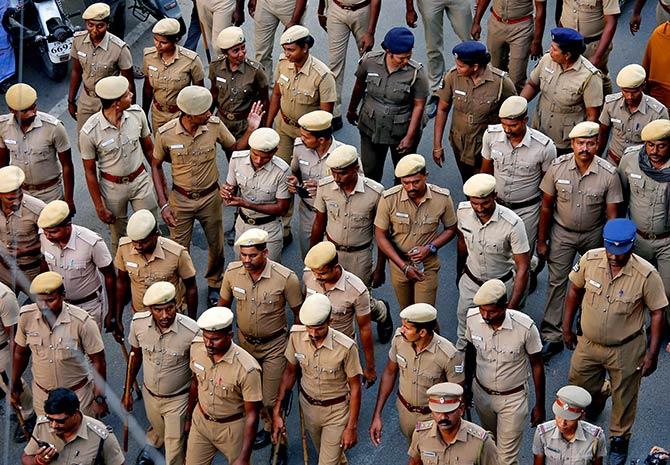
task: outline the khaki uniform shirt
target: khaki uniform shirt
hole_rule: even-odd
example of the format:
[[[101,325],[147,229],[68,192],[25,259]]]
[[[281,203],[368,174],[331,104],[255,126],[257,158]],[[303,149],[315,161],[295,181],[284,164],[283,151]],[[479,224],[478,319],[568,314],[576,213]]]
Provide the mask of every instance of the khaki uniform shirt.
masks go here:
[[[225,150],[231,148],[235,143],[235,139],[218,117],[212,115],[205,124],[198,127],[194,136],[190,135],[183,126],[177,117],[161,127],[157,133],[154,148],[154,159],[172,163],[172,176],[174,184],[189,191],[195,191],[204,190],[219,180],[219,174],[216,162],[216,145],[217,141]]]
[[[646,233],[661,234],[670,230],[670,215],[667,204],[668,188],[669,184],[665,182],[658,182],[647,175],[639,168],[639,152],[645,147],[640,145],[630,147],[626,150],[619,164],[619,171],[624,189],[628,194],[629,207],[628,209],[630,217],[635,223],[638,229]],[[664,164],[662,169],[669,169],[670,161]]]
[[[496,14],[504,20],[507,20],[521,18],[525,16],[532,15],[534,11],[534,0],[517,1],[505,0],[493,0],[492,7]],[[538,0],[541,1],[544,3],[544,0]]]
[[[291,330],[285,355],[289,363],[293,365],[300,365],[302,375],[301,380],[301,388],[311,397],[318,400],[329,400],[349,393],[348,379],[362,375],[362,371],[357,347],[355,341],[333,328],[329,328],[322,347],[316,348],[310,339],[305,327],[301,325],[294,325]]]
[[[280,58],[275,70],[274,79],[280,90],[280,104],[281,112],[296,124],[298,119],[305,114],[320,108],[320,103],[336,102],[336,89],[334,77],[328,66],[310,54],[300,70],[296,71],[296,65],[292,63],[284,56]],[[277,117],[281,121],[281,114]]]
[[[221,115],[225,120],[232,121],[244,119],[243,114],[249,112],[253,103],[267,97],[268,79],[260,63],[246,58],[235,71],[231,71],[226,57],[219,57],[211,62],[209,66],[209,79],[214,82],[219,90],[218,94],[217,107],[221,110]],[[261,90],[267,93],[261,96]]]
[[[330,146],[324,155],[320,157],[316,150],[307,148],[303,143],[301,138],[295,138],[293,154],[290,166],[291,174],[297,177],[300,182],[310,181],[314,181],[318,183],[321,179],[330,175],[330,170],[326,164],[327,159],[334,149],[344,144],[332,138]],[[314,205],[314,198],[302,198],[300,199],[312,208]]]
[[[516,203],[527,201],[542,196],[539,187],[543,175],[549,168],[556,155],[556,147],[549,137],[532,128],[526,128],[526,133],[520,144],[514,148],[500,125],[491,125],[484,133],[482,144],[482,157],[493,162],[497,196],[505,202]]]
[[[195,321],[185,315],[177,314],[174,323],[163,333],[156,323],[150,311],[134,313],[130,327],[128,339],[131,346],[142,349],[143,365],[143,382],[150,392],[158,395],[169,396],[184,393],[188,390],[191,383],[190,356],[190,349],[193,338],[201,333]]]
[[[51,115],[38,111],[35,119],[24,134],[12,113],[0,116],[0,148],[6,148],[9,152],[10,158],[9,163],[21,168],[25,174],[25,184],[32,185],[42,184],[53,179],[61,176],[61,166],[57,155],[71,149],[67,133],[61,121]]]
[[[48,390],[60,387],[73,387],[89,376],[86,355],[97,354],[104,351],[104,344],[95,320],[85,311],[71,304],[63,303],[62,309],[52,329],[45,320],[36,303],[23,306],[20,311],[15,341],[19,346],[29,348],[32,354],[32,372],[34,381],[43,388]]]
[[[562,14],[560,19],[562,27],[571,28],[577,30],[586,38],[590,38],[602,34],[605,26],[605,15],[617,15],[621,13],[618,0],[563,0],[563,5]]]
[[[143,164],[144,154],[140,141],[150,134],[147,118],[143,110],[137,105],[133,105],[123,112],[119,129],[111,124],[103,114],[102,110],[91,116],[83,126],[79,136],[81,157],[85,160],[96,160],[99,170],[115,176],[126,176],[134,172]]]
[[[9,342],[9,337],[4,328],[8,328],[18,324],[19,306],[16,296],[12,290],[3,283],[0,282],[0,345],[4,344]]]
[[[172,283],[177,289],[177,304],[182,306],[184,298],[184,287],[181,280],[195,277],[196,271],[189,253],[186,248],[168,238],[160,237],[153,252],[148,257],[136,251],[129,237],[121,237],[114,262],[116,269],[128,273],[131,284],[132,305],[135,311],[143,309],[143,297],[147,289],[156,282],[165,281]]]
[[[46,204],[42,201],[29,195],[24,192],[21,204],[18,210],[13,212],[7,217],[0,208],[0,241],[2,246],[31,247],[39,244],[39,238],[37,222],[39,215]],[[34,255],[26,255],[16,258],[17,265],[28,265],[33,263],[41,258],[41,254],[38,250]]]
[[[385,61],[386,51],[380,50],[366,53],[359,61],[358,67],[355,73],[357,80],[365,82],[366,90],[359,118],[358,127],[361,132],[372,139],[372,143],[387,144],[397,144],[406,134],[413,110],[414,100],[424,99],[428,98],[430,85],[426,71],[421,63],[411,60],[403,67],[389,74]],[[426,123],[425,117],[422,126]]]
[[[163,106],[176,106],[177,96],[183,88],[196,82],[204,80],[204,70],[203,65],[197,53],[178,45],[177,45],[171,62],[167,63],[163,61],[155,47],[144,48],[144,74],[149,81],[153,90],[153,99]]]
[[[501,104],[510,96],[516,95],[516,88],[507,73],[488,65],[477,85],[470,77],[463,77],[458,75],[454,67],[445,74],[441,87],[437,92],[437,96],[453,108],[452,117],[452,123],[449,138],[453,146],[457,148],[461,161],[473,165],[481,153],[482,145],[482,136],[488,125],[499,123],[498,112]]]
[[[658,272],[651,264],[636,254],[632,255],[628,262],[614,278],[610,277],[610,270],[604,248],[589,250],[573,268],[568,278],[576,287],[586,290],[582,302],[581,326],[584,337],[599,344],[606,345],[617,345],[623,340],[644,329],[645,319],[645,308],[654,311],[666,307],[668,303],[662,281]]]
[[[545,456],[545,465],[592,465],[598,457],[605,458],[606,451],[605,435],[601,427],[579,420],[573,441],[567,441],[558,430],[555,420],[551,420],[537,426],[534,434],[533,445],[533,454]]]
[[[66,443],[50,430],[49,422],[46,417],[39,417],[35,426],[34,437],[54,445],[58,451],[58,458],[49,462],[52,465],[63,465],[90,464],[94,463],[102,440],[102,462],[106,465],[120,465],[124,463],[124,455],[115,436],[109,427],[100,421],[88,416],[83,415],[81,424],[75,436],[70,442]],[[24,450],[27,455],[36,455],[41,448],[32,438]]]
[[[619,158],[623,155],[625,150],[632,145],[642,144],[641,131],[648,123],[657,119],[668,119],[668,110],[664,105],[654,98],[644,94],[638,107],[632,114],[627,107],[622,94],[622,92],[605,96],[605,102],[599,120],[600,124],[610,127],[611,136],[608,148]]]
[[[579,172],[573,154],[565,154],[554,160],[550,168],[545,175],[540,185],[540,189],[545,193],[556,198],[555,209],[553,217],[555,222],[567,229],[580,232],[589,232],[604,225],[606,213],[606,204],[623,202],[623,196],[620,179],[614,166],[605,160],[596,156],[589,167],[583,175]]]
[[[435,384],[443,382],[463,383],[465,379],[464,372],[464,354],[456,349],[454,345],[447,339],[434,332],[431,342],[422,351],[417,353],[412,343],[405,341],[398,328],[391,343],[388,355],[390,361],[397,364],[399,369],[399,391],[403,398],[412,405],[422,407],[428,406],[428,398],[426,391]]]
[[[481,385],[491,390],[500,391],[510,390],[526,383],[529,375],[529,364],[528,355],[538,354],[543,349],[538,329],[532,319],[527,315],[519,311],[507,309],[505,318],[500,328],[495,330],[483,320],[478,307],[468,310],[465,338],[475,347],[477,352],[476,365],[476,378]]]
[[[254,337],[263,337],[271,335],[287,327],[288,322],[285,307],[287,303],[292,308],[298,307],[304,302],[299,280],[293,271],[279,263],[268,260],[258,281],[254,282],[240,261],[232,262],[227,268],[224,274],[220,294],[222,299],[229,302],[236,301],[236,322],[238,327],[244,334]]]
[[[419,422],[413,435],[408,455],[420,459],[423,465],[451,464],[468,465],[498,465],[497,449],[491,434],[478,425],[462,419],[456,438],[452,444],[445,444],[434,421],[427,421]]]
[[[256,170],[251,162],[249,151],[235,151],[230,160],[226,181],[229,185],[238,187],[239,196],[246,200],[255,204],[266,204],[275,203],[277,199],[288,199],[292,196],[288,191],[287,179],[290,172],[289,165],[276,155],[263,166]],[[258,218],[268,216],[250,209],[241,208],[242,212],[249,218]]]
[[[472,273],[483,281],[502,277],[515,267],[513,255],[528,253],[530,249],[524,224],[520,217],[511,210],[498,204],[487,224],[482,224],[473,209],[469,201],[460,202],[457,213],[458,217],[458,229],[462,233],[468,253],[466,264]]]
[[[370,243],[374,234],[373,228],[377,206],[384,190],[383,185],[359,174],[356,186],[350,195],[340,189],[331,175],[320,180],[317,189],[314,206],[317,211],[327,214],[326,234],[338,244],[346,246],[359,246]]]
[[[317,281],[310,269],[306,268],[303,275],[307,296],[317,293],[327,295],[332,305],[330,326],[355,340],[354,318],[370,315],[370,295],[366,286],[359,277],[341,268],[342,273],[340,278],[330,289],[326,289],[321,283]]]
[[[408,197],[407,193],[401,185],[395,186],[385,191],[379,202],[374,222],[376,227],[390,232],[390,238],[392,242],[399,251],[406,254],[414,247],[420,245],[426,245],[437,236],[440,221],[446,229],[456,224],[457,220],[452,199],[449,190],[432,184],[427,184],[426,194],[418,206]]]
[[[196,336],[191,345],[190,354],[190,367],[197,379],[198,385],[198,401],[202,409],[210,416],[216,418],[224,418],[244,411],[244,402],[258,402],[262,401],[261,376],[261,368],[257,361],[245,350],[233,343],[222,359],[216,363],[208,356],[202,336]]]
[[[72,225],[72,231],[69,241],[62,250],[58,244],[49,241],[44,234],[40,234],[41,249],[50,271],[58,272],[62,277],[67,300],[77,300],[88,296],[101,289],[103,282],[97,269],[109,266],[112,262],[112,257],[108,247],[98,234],[82,226]]]

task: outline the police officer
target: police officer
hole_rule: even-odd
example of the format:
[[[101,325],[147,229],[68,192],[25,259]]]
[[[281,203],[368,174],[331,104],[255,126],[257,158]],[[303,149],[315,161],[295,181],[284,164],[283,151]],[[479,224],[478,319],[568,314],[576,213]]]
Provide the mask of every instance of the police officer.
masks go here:
[[[132,313],[144,310],[143,297],[148,288],[153,284],[160,281],[167,281],[174,285],[177,290],[176,302],[179,313],[187,314],[193,319],[197,316],[198,296],[195,267],[187,249],[169,238],[161,237],[155,218],[148,210],[139,210],[130,217],[127,230],[128,236],[122,238],[114,260],[118,275],[117,279],[116,300],[117,326],[122,320],[123,310],[130,297]]]
[[[508,72],[517,92],[521,91],[526,81],[526,73],[529,57],[537,61],[542,55],[542,38],[544,33],[546,18],[546,0],[527,0],[520,2],[511,2],[507,0],[496,0],[490,9],[491,13],[487,25],[487,47],[491,55],[492,66]],[[479,40],[481,35],[481,21],[492,0],[478,0],[470,33],[474,39]]]
[[[203,334],[195,337],[191,345],[190,356],[190,368],[193,373],[191,393],[197,392],[197,398],[190,394],[185,428],[190,430],[188,437],[186,460],[186,464],[211,464],[217,450],[223,454],[229,463],[249,463],[262,400],[261,379],[261,368],[252,356],[233,342],[233,313],[226,307],[213,307],[204,312],[196,321]]]
[[[258,433],[254,448],[266,447],[270,440],[271,420],[272,411],[286,361],[283,355],[287,342],[287,329],[288,321],[285,308],[287,303],[293,312],[296,322],[303,297],[299,280],[294,272],[282,265],[268,258],[267,243],[270,235],[264,230],[252,228],[240,235],[234,245],[239,248],[241,260],[230,263],[223,278],[220,305],[230,307],[234,299],[236,303],[238,338],[241,347],[257,360],[262,369],[263,407],[261,414],[264,424],[264,429]]]
[[[496,201],[516,213],[523,221],[528,239],[531,257],[535,249],[539,219],[539,206],[542,197],[539,187],[542,178],[556,156],[556,147],[549,137],[534,129],[528,127],[527,102],[522,96],[512,96],[505,100],[499,109],[500,125],[491,125],[485,130],[482,142],[482,165],[481,172],[493,175],[496,181]],[[530,287],[535,279],[533,265],[531,261]]]
[[[103,340],[94,320],[86,311],[64,302],[63,277],[56,272],[48,271],[37,276],[31,283],[30,292],[35,295],[36,303],[23,306],[20,311],[15,341],[11,381],[12,391],[11,395],[13,404],[17,404],[22,392],[20,378],[27,367],[32,355],[33,397],[33,408],[38,415],[44,415],[44,403],[50,391],[58,387],[67,387],[75,393],[79,399],[84,413],[102,417],[108,412],[105,394],[106,365]],[[96,373],[94,379],[88,368],[89,360]]]
[[[668,119],[668,110],[663,104],[654,98],[643,93],[643,88],[646,78],[646,73],[643,67],[637,64],[630,64],[621,69],[616,78],[616,83],[620,87],[621,92],[605,96],[605,102],[599,119],[600,129],[598,155],[602,156],[607,146],[607,155],[606,159],[615,165],[618,165],[626,149],[632,145],[642,144],[640,134],[645,125],[657,119]],[[612,136],[608,146],[609,135]]]
[[[444,164],[445,157],[442,141],[449,112],[453,106],[452,124],[449,133],[449,139],[463,182],[480,170],[481,162],[482,137],[488,125],[499,123],[498,112],[501,105],[508,97],[516,94],[514,84],[505,72],[490,65],[490,55],[482,43],[474,41],[468,41],[455,46],[452,51],[456,60],[456,66],[445,74],[441,87],[437,93],[439,100],[433,136],[433,159],[440,167]]]
[[[148,209],[158,217],[158,208],[152,180],[145,168],[143,157],[151,164],[152,142],[146,116],[140,106],[131,104],[133,95],[124,76],[112,76],[101,79],[95,86],[96,93],[101,99],[102,109],[91,117],[81,129],[79,136],[80,150],[88,187],[98,218],[109,226],[111,234],[112,252],[116,252],[120,237],[125,236],[128,214],[128,204],[132,205],[133,210]]]
[[[265,111],[269,108],[268,85],[268,77],[259,63],[247,58],[245,37],[242,29],[234,26],[222,30],[218,37],[216,43],[223,53],[209,64],[209,78],[211,82],[211,93],[219,115],[235,138],[239,139],[247,129],[247,118],[254,102],[260,101]]]
[[[298,121],[300,128],[300,137],[296,139],[291,160],[291,175],[287,178],[289,193],[298,195],[300,199],[298,211],[300,220],[299,243],[301,253],[303,260],[308,251],[310,235],[315,216],[314,200],[320,180],[331,173],[326,162],[332,153],[343,144],[333,137],[333,114],[320,110],[316,110],[302,116]]]
[[[215,41],[222,30],[232,25],[239,26],[244,22],[244,3],[236,0],[197,0],[194,6],[197,10],[201,31],[209,49],[209,54],[216,56],[219,51],[216,46]]]
[[[356,342],[330,326],[332,308],[328,298],[322,294],[314,294],[307,297],[300,311],[303,325],[294,325],[291,330],[285,356],[288,361],[282,380],[273,412],[273,443],[277,441],[280,433],[285,434],[286,430],[284,421],[280,415],[281,402],[299,378],[300,408],[304,416],[304,423],[317,451],[319,465],[335,465],[348,463],[344,452],[355,446],[358,440],[357,428],[361,403],[361,368]]]
[[[407,441],[411,442],[414,429],[419,422],[431,419],[427,391],[435,381],[447,381],[463,385],[464,379],[463,353],[457,350],[450,341],[436,333],[437,325],[437,309],[431,305],[420,303],[408,306],[399,313],[403,324],[397,329],[391,344],[385,368],[381,380],[370,428],[370,438],[376,446],[381,445],[382,424],[382,411],[398,379],[399,386],[396,404],[401,430]]]
[[[240,207],[235,226],[237,241],[247,230],[259,228],[268,233],[267,243],[269,259],[280,262],[283,246],[281,217],[288,211],[290,195],[287,182],[289,167],[282,159],[276,156],[280,140],[279,134],[271,128],[260,128],[253,133],[249,140],[250,150],[234,152],[230,162],[225,185],[221,187],[220,194],[227,206]]]
[[[334,76],[336,84],[337,101],[334,110],[333,129],[336,131],[342,128],[341,101],[347,52],[350,34],[354,35],[359,56],[371,50],[374,44],[374,37],[381,7],[381,0],[335,0],[326,6],[326,0],[319,0],[318,11],[318,22],[327,33],[328,37],[328,44],[329,66]]]
[[[396,27],[388,31],[381,45],[383,50],[366,53],[360,60],[356,72],[356,82],[353,89],[347,114],[347,118],[350,123],[358,126],[361,140],[361,156],[365,175],[376,181],[381,182],[387,153],[390,149],[393,166],[396,166],[402,156],[416,151],[427,119],[423,113],[429,89],[428,79],[422,64],[411,59],[414,42],[414,36],[408,28]]]
[[[33,465],[68,465],[76,463],[103,463],[107,465],[123,465],[125,461],[123,453],[117,439],[109,427],[100,421],[85,414],[80,407],[80,400],[72,390],[64,388],[56,388],[49,392],[43,407],[46,415],[39,418],[31,439],[25,449],[21,458],[21,463]],[[38,444],[36,439],[47,443],[47,445]]]
[[[465,346],[466,316],[473,303],[473,298],[484,283],[491,279],[500,279],[508,287],[509,308],[518,308],[526,289],[530,259],[529,254],[530,250],[524,224],[520,217],[510,209],[496,202],[496,181],[493,176],[481,173],[473,176],[463,186],[463,191],[468,200],[459,204],[457,212],[458,221],[457,270],[459,295],[457,309],[458,324],[457,333],[458,337],[457,346],[461,351]]]
[[[143,304],[149,311],[138,312],[133,316],[128,337],[133,355],[127,371],[129,379],[136,379],[140,369],[143,368],[143,396],[146,413],[151,427],[147,434],[147,443],[156,448],[165,447],[165,465],[184,465],[186,437],[184,427],[192,375],[189,365],[189,352],[192,340],[200,333],[198,325],[189,317],[177,314],[176,289],[173,284],[161,280],[151,285],[143,297]],[[133,407],[132,385],[130,390],[123,393],[122,402],[126,411],[132,411]],[[150,454],[146,450],[140,455],[150,460]]]
[[[585,415],[585,410],[591,403],[591,395],[584,389],[578,386],[568,385],[559,389],[552,407],[556,419],[538,425],[534,435],[533,444],[534,463],[538,465],[561,465],[565,463],[575,462],[587,465],[602,465],[606,454],[605,435],[602,428],[582,420]]]
[[[520,95],[530,102],[539,92],[540,96],[530,125],[555,141],[559,154],[570,152],[570,141],[568,135],[573,126],[584,120],[597,121],[603,101],[603,90],[601,73],[581,54],[585,51],[584,37],[574,29],[564,28],[555,28],[550,31],[552,40],[549,52],[544,55],[530,74],[529,78]]]
[[[448,382],[433,385],[427,390],[428,403],[432,420],[417,422],[408,453],[410,457],[408,465],[427,465],[438,462],[451,463],[457,463],[465,465],[495,465],[499,463],[497,450],[492,434],[478,425],[463,419],[463,415],[467,406],[467,400],[463,397],[464,391],[460,385]]]
[[[603,231],[604,247],[591,250],[585,253],[570,273],[571,284],[566,298],[562,328],[563,341],[568,348],[575,351],[572,357],[568,378],[570,384],[581,386],[591,394],[593,402],[588,411],[588,419],[595,419],[602,411],[607,399],[602,387],[607,373],[611,385],[612,407],[609,424],[610,446],[608,464],[621,465],[626,463],[629,439],[635,418],[641,378],[651,375],[656,369],[664,325],[663,314],[668,304],[660,275],[653,266],[632,252],[636,235],[636,224],[626,218],[607,221]],[[576,310],[581,304],[581,336],[576,337],[572,329]],[[649,309],[651,322],[649,346],[645,335],[645,308]]]
[[[637,235],[635,245],[635,253],[654,264],[658,270],[663,282],[666,296],[670,295],[670,213],[667,207],[666,192],[670,178],[665,177],[670,171],[667,166],[670,159],[670,121],[666,119],[658,119],[647,124],[642,131],[641,136],[645,146],[633,146],[626,149],[619,171],[626,195],[629,215],[637,227]]]
[[[236,140],[221,120],[210,112],[213,100],[210,92],[199,86],[187,86],[178,93],[177,104],[181,111],[180,116],[172,120],[159,129],[154,148],[152,167],[155,179],[162,217],[170,229],[171,238],[184,247],[190,248],[194,223],[196,218],[203,228],[208,245],[208,260],[205,275],[209,287],[208,297],[209,305],[216,304],[224,266],[224,245],[221,200],[217,194],[219,174],[216,162],[216,147],[217,141],[225,150],[238,150],[246,147],[251,133],[259,126],[263,112],[258,104],[254,104],[247,118],[248,126],[243,135]],[[165,161],[172,164],[172,191],[168,193],[162,165]]]
[[[0,116],[0,166],[13,165],[19,166],[24,172],[26,179],[23,189],[33,196],[45,202],[58,199],[64,199],[74,212],[74,168],[72,162],[69,139],[62,122],[50,115],[37,110],[37,92],[27,84],[19,83],[10,87],[5,96],[8,107],[11,113]]]
[[[378,247],[391,263],[391,280],[401,310],[414,303],[428,303],[434,306],[436,297],[440,265],[437,250],[453,239],[456,234],[456,216],[452,199],[448,189],[427,183],[425,160],[421,155],[411,154],[402,158],[395,169],[395,176],[399,179],[401,184],[385,191],[380,199],[375,218],[375,237]],[[440,222],[445,228],[438,233]]]
[[[567,154],[555,159],[539,186],[543,195],[538,233],[537,253],[540,258],[547,260],[549,276],[548,295],[540,328],[544,342],[543,355],[547,360],[563,349],[560,331],[568,274],[577,253],[581,254],[602,244],[602,220],[616,217],[623,198],[620,179],[614,166],[596,155],[599,124],[588,121],[577,124],[568,135],[572,141],[573,154]]]
[[[337,251],[333,243],[325,240],[310,249],[305,258],[305,270],[303,274],[303,280],[307,296],[318,293],[327,296],[332,306],[331,326],[346,335],[353,340],[357,340],[354,325],[354,318],[358,328],[365,361],[364,379],[368,388],[373,385],[377,377],[375,368],[374,345],[371,329],[371,320],[379,320],[378,316],[371,313],[370,298],[368,290],[364,283],[357,277],[342,267],[338,262]],[[385,318],[385,324],[392,323],[391,318]]]
[[[108,332],[116,331],[115,319],[116,311],[115,299],[116,285],[116,273],[113,266],[111,253],[102,238],[95,232],[82,226],[72,224],[72,217],[68,204],[60,200],[54,200],[45,206],[38,219],[37,224],[42,230],[40,241],[43,257],[50,271],[58,272],[63,278],[66,301],[88,312],[97,324],[100,330],[104,326]],[[104,315],[104,307],[108,308]]]
[[[271,74],[274,68],[272,62],[272,53],[274,46],[274,41],[277,28],[280,22],[284,27],[286,31],[293,26],[301,23],[307,6],[307,0],[248,0],[248,6],[249,14],[254,18],[254,48],[256,51],[255,60],[260,63],[267,74]]]
[[[528,372],[530,368],[534,387],[535,405],[530,416],[530,426],[535,426],[545,421],[545,377],[543,361],[541,355],[542,345],[537,327],[529,316],[508,306],[506,285],[501,280],[493,279],[483,284],[473,298],[473,304],[478,307],[468,311],[465,337],[468,343],[466,350],[466,385],[472,389],[474,404],[483,427],[492,432],[496,440],[500,464],[519,464],[518,457],[528,418]]]
[[[28,289],[33,278],[39,274],[41,265],[42,255],[40,251],[40,242],[37,222],[40,212],[45,206],[44,202],[23,192],[22,186],[25,180],[25,175],[19,167],[11,165],[0,169],[0,280],[14,290],[17,294],[22,291],[25,295],[30,296]]]
[[[178,116],[179,110],[176,100],[180,91],[188,85],[204,86],[204,71],[202,63],[197,53],[176,44],[181,37],[179,20],[171,18],[163,18],[152,28],[154,46],[144,49],[143,67],[145,76],[144,81],[142,105],[144,110],[148,115],[151,108],[151,121],[154,134],[164,124]]]
[[[87,120],[101,108],[100,97],[95,88],[98,81],[108,76],[121,75],[127,79],[132,102],[134,101],[135,89],[132,58],[128,45],[121,39],[108,31],[110,11],[109,5],[102,3],[94,3],[87,8],[82,15],[87,30],[75,33],[70,54],[72,61],[72,68],[68,98],[68,110],[70,114],[77,122],[77,134],[81,130]]]

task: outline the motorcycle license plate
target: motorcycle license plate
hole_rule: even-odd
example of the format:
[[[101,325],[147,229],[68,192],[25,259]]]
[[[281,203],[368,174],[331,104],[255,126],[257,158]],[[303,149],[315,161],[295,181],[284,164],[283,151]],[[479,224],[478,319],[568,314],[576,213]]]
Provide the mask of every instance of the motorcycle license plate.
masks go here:
[[[70,52],[72,46],[72,42],[73,38],[69,38],[63,42],[48,42],[48,51],[51,61],[55,63],[68,61]]]

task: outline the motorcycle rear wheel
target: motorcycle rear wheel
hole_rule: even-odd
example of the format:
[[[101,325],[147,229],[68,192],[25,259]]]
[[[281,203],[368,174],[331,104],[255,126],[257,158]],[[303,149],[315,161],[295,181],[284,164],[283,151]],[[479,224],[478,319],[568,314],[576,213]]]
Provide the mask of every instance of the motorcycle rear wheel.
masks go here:
[[[59,82],[63,80],[67,74],[68,70],[68,65],[69,61],[58,63],[54,63],[50,60],[48,52],[45,47],[40,47],[39,50],[40,57],[42,61],[44,70],[48,77],[52,80]]]

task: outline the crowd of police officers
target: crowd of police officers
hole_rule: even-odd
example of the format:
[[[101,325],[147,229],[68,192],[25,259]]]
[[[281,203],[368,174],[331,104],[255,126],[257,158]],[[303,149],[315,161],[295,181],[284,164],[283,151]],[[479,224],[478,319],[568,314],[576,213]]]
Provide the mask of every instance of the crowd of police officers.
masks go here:
[[[107,30],[110,11],[105,3],[92,4],[83,14],[87,29],[74,35],[68,109],[76,121],[85,181],[99,220],[111,228],[109,246],[96,231],[74,223],[74,173],[71,144],[61,120],[37,109],[37,92],[26,83],[15,84],[5,94],[10,113],[0,117],[0,384],[10,398],[18,423],[15,440],[28,442],[20,460],[24,465],[123,464],[125,460],[116,436],[100,420],[108,413],[105,350],[101,334],[109,331],[123,347],[128,364],[121,405],[131,412],[141,397],[150,427],[137,463],[210,464],[218,451],[233,465],[251,464],[251,451],[273,443],[273,458],[285,464],[286,407],[297,382],[300,422],[318,453],[318,465],[340,465],[360,438],[361,390],[381,379],[368,434],[375,446],[385,441],[383,411],[397,384],[395,406],[411,464],[518,464],[525,424],[534,425],[533,464],[625,465],[642,377],[654,373],[663,340],[670,288],[670,122],[665,104],[645,94],[646,69],[634,63],[617,71],[615,94],[607,65],[620,8],[616,0],[564,0],[547,54],[542,46],[546,14],[544,1],[478,0],[473,17],[468,1],[416,0],[426,35],[428,67],[411,59],[415,36],[404,26],[388,30],[379,50],[372,50],[381,0],[320,0],[318,21],[328,34],[328,65],[309,53],[315,39],[301,23],[306,1],[260,0],[248,2],[255,26],[256,61],[247,57],[243,1],[197,0],[197,11],[213,61],[207,65],[211,89],[204,88],[205,68],[198,54],[177,44],[183,33],[177,20],[163,19],[152,27],[154,46],[143,50],[141,105],[137,105],[129,45]],[[468,199],[455,206],[448,188],[427,182],[426,157],[415,153],[428,119],[435,118],[432,159],[442,167],[444,130],[451,111],[449,139]],[[440,336],[436,296],[441,265],[438,250],[453,240],[457,245],[457,308],[440,308],[457,327],[457,341]],[[545,363],[565,348],[573,351],[566,385],[555,394],[545,391]],[[539,325],[522,311],[545,262],[549,270],[548,295]],[[352,32],[361,56],[347,111],[341,110],[346,49]],[[282,250],[293,240],[289,219],[298,214],[298,242],[305,269],[292,271],[281,263]],[[208,263],[196,267],[189,253],[195,220],[202,225],[208,244]],[[447,71],[442,50],[443,13],[463,42],[452,48],[456,66]],[[224,264],[223,206],[236,210],[230,237],[236,255]],[[343,124],[343,115],[360,130],[360,140],[347,145],[333,135]],[[398,304],[375,298],[373,289],[384,284],[387,264]],[[207,310],[198,316],[197,270],[207,281]],[[278,22],[286,27],[280,39],[283,52],[273,69],[271,51]],[[380,185],[388,151],[394,164],[395,186]],[[593,424],[611,396],[609,434]],[[222,177],[217,168],[217,143],[228,158],[228,172]],[[391,343],[384,368],[375,367],[374,352]],[[418,19],[413,0],[406,0],[406,21],[412,28]],[[482,17],[489,8],[487,46],[479,41]],[[549,394],[554,419],[547,421],[545,395]],[[129,328],[123,326],[127,304],[133,316]],[[475,408],[480,424],[470,422],[469,407]],[[526,77],[528,58],[540,60]],[[537,97],[537,107],[530,117],[527,103]],[[32,384],[23,380],[30,365]]]

